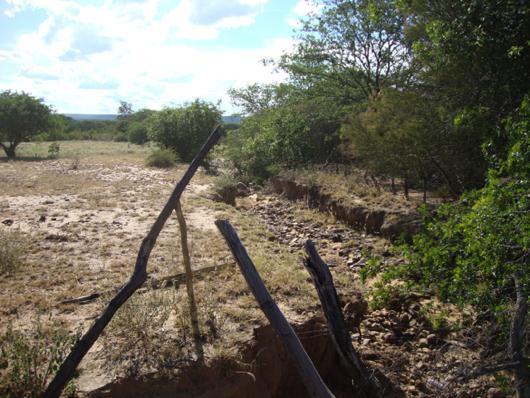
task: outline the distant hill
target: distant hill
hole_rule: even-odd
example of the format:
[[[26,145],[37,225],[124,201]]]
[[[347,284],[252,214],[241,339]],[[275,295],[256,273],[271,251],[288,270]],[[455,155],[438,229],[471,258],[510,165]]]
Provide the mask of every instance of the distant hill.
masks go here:
[[[64,116],[80,121],[84,121],[88,120],[93,121],[112,121],[116,120],[118,115],[110,114],[64,114]],[[240,124],[241,122],[241,117],[237,116],[222,116],[223,123],[227,123]]]
[[[64,116],[71,118],[75,120],[82,121],[90,120],[91,121],[113,121],[117,119],[117,115],[109,114],[64,114]]]

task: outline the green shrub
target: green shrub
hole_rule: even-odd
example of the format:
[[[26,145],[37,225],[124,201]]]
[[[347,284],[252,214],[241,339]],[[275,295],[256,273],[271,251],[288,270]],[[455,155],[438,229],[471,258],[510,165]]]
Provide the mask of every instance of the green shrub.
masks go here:
[[[147,157],[146,162],[147,166],[162,168],[168,168],[174,166],[178,159],[177,155],[169,149],[164,148],[162,149],[158,149],[154,151]]]
[[[26,250],[27,244],[27,239],[22,233],[17,230],[11,231],[0,228],[0,274],[10,274],[17,270],[23,264],[22,257]]]
[[[136,122],[135,123],[131,123],[127,131],[128,135],[129,142],[136,144],[141,145],[145,144],[148,140],[148,133],[145,124]]]
[[[60,145],[56,142],[54,142],[50,144],[48,148],[48,158],[51,159],[57,159],[59,155],[60,149]]]
[[[158,143],[163,147],[170,148],[184,161],[188,162],[192,160],[201,147],[215,125],[221,121],[221,111],[213,104],[199,100],[198,100],[180,107],[172,108],[167,108],[153,114],[148,120],[149,138]]]
[[[0,396],[8,398],[28,397],[36,398],[41,396],[51,376],[56,372],[78,337],[78,334],[71,334],[61,328],[46,329],[39,320],[33,324],[31,329],[26,331],[15,331],[10,324],[5,332],[0,338]],[[64,391],[64,396],[72,396],[75,392],[75,385],[71,382]]]

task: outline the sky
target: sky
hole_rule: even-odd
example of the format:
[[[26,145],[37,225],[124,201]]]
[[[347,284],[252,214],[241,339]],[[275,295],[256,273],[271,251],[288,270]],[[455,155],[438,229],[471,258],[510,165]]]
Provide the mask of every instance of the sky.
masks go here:
[[[221,101],[220,108],[227,114],[237,112],[226,93],[229,88],[239,88],[254,83],[271,83],[284,80],[287,76],[260,62],[266,58],[277,58],[294,47],[293,31],[299,20],[311,11],[311,5],[303,0],[0,0],[0,90],[24,91],[42,99],[59,113],[116,114],[120,99],[130,102],[135,110],[143,108],[160,109],[166,106],[177,106],[197,98],[213,102]]]

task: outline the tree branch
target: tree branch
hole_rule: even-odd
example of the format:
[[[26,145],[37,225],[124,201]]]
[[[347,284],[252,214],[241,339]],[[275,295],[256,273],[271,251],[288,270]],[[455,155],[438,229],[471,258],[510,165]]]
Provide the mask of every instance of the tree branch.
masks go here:
[[[185,173],[175,187],[170,197],[147,235],[143,240],[139,250],[133,274],[129,280],[108,304],[101,315],[97,318],[89,329],[75,345],[44,393],[43,398],[55,398],[59,397],[64,387],[73,375],[76,368],[111,320],[116,312],[147,279],[147,266],[151,251],[155,245],[157,238],[178,202],[185,188],[209,151],[219,139],[222,133],[221,126],[217,124]]]

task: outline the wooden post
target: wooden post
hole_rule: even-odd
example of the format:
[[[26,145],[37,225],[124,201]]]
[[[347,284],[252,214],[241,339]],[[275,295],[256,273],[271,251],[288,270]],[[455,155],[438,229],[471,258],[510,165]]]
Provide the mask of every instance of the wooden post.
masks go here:
[[[317,398],[329,398],[334,396],[324,383],[294,331],[280,310],[263,283],[245,248],[241,242],[235,231],[227,220],[217,220],[215,223],[228,245],[250,289],[258,302],[260,307],[275,330],[279,337],[285,349],[292,359],[301,377],[310,397]]]
[[[198,319],[197,307],[194,295],[193,282],[193,276],[187,238],[187,228],[186,223],[181,206],[180,201],[178,201],[175,208],[175,212],[177,216],[179,225],[184,266],[186,277],[186,284],[192,329],[198,362],[203,365],[204,361],[204,353],[201,340],[201,336]]]
[[[201,148],[180,180],[176,185],[171,195],[147,235],[143,240],[138,253],[133,273],[129,280],[108,304],[101,315],[97,318],[85,334],[78,340],[44,393],[43,398],[55,398],[59,397],[64,387],[73,375],[76,368],[111,320],[116,312],[147,279],[147,266],[150,254],[162,229],[173,211],[187,185],[195,173],[203,159],[222,135],[221,125],[217,125]]]
[[[366,367],[357,353],[353,348],[351,338],[345,324],[343,314],[338,302],[338,299],[332,276],[327,265],[320,257],[312,241],[308,240],[305,244],[305,249],[308,256],[305,261],[304,265],[310,274],[318,294],[331,336],[342,364],[352,378],[353,384],[357,389],[358,396],[367,397],[383,397],[383,392],[378,380],[370,375]]]

